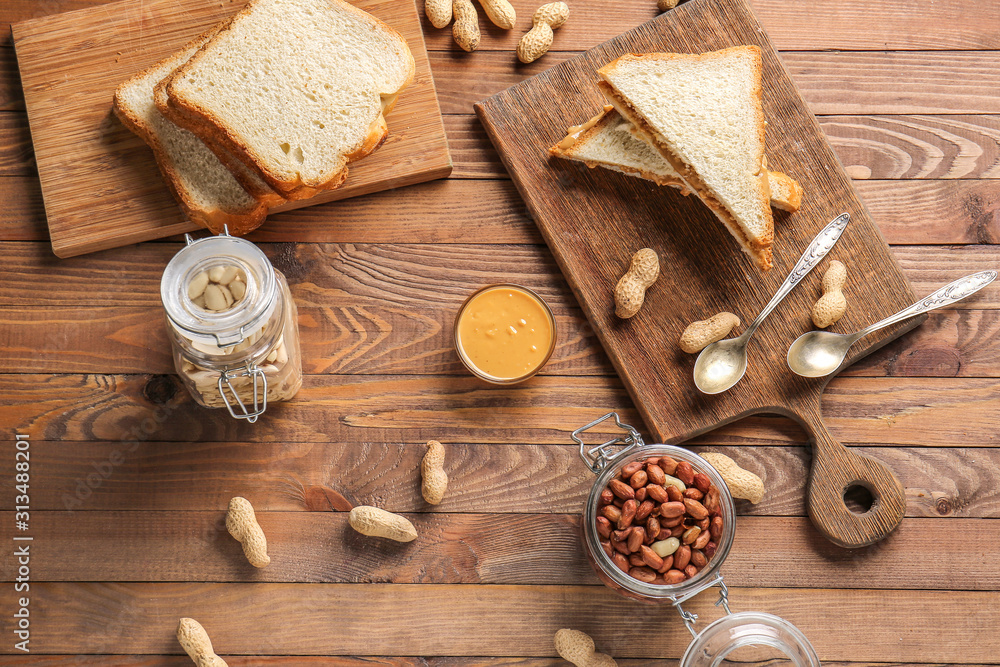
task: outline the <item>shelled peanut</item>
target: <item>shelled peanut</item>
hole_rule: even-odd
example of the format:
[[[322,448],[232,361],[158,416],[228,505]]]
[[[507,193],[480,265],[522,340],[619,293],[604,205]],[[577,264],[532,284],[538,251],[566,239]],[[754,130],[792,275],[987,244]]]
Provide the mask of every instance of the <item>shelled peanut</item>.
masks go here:
[[[206,270],[202,271],[195,275],[188,283],[188,296],[194,304],[205,310],[219,312],[227,310],[243,299],[246,291],[246,274],[242,269],[234,265],[218,265]]]
[[[601,492],[598,504],[596,527],[601,546],[619,569],[641,582],[657,585],[674,585],[693,577],[711,561],[726,527],[722,515],[720,491],[704,473],[696,471],[690,463],[676,460],[668,456],[659,456],[627,463]]]

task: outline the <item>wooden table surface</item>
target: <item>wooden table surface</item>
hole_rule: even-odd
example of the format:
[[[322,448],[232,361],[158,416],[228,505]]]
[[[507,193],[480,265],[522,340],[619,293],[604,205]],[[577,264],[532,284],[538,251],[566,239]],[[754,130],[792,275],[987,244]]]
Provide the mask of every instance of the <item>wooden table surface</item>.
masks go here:
[[[593,477],[578,458],[568,432],[613,408],[638,427],[641,423],[473,113],[472,103],[655,16],[654,0],[571,0],[573,16],[556,34],[555,51],[530,66],[515,65],[514,36],[485,25],[479,52],[457,52],[447,32],[424,27],[455,168],[450,179],[277,215],[252,236],[290,280],[299,308],[306,376],[301,394],[252,426],[194,406],[173,375],[158,296],[159,274],[180,245],[176,238],[60,261],[51,254],[9,30],[0,39],[0,420],[5,443],[0,483],[1,663],[43,665],[185,665],[174,635],[178,617],[200,619],[229,665],[556,665],[552,634],[562,626],[583,629],[623,665],[674,665],[691,638],[671,607],[629,603],[601,586],[582,555],[576,525]],[[968,303],[932,315],[925,325],[832,380],[822,407],[836,438],[892,466],[908,491],[907,517],[890,539],[862,551],[846,552],[822,540],[805,515],[803,490],[810,456],[802,429],[783,417],[750,418],[699,438],[692,447],[728,453],[765,478],[768,493],[758,506],[741,503],[735,544],[724,569],[734,609],[772,611],[799,626],[828,664],[995,664],[1000,658],[1000,385],[1000,287],[992,286]],[[1000,266],[1000,4],[980,0],[755,0],[755,9],[919,295],[976,269]],[[542,293],[557,313],[561,344],[541,376],[514,388],[486,387],[463,371],[450,345],[454,310],[473,288],[496,280],[527,284]],[[261,571],[251,567],[224,528],[225,505],[235,494],[251,498],[268,538],[273,563]],[[342,509],[368,503],[408,515],[421,533],[410,545],[385,544],[352,533]],[[451,485],[445,502],[432,510],[420,500],[418,464],[428,438],[445,442]],[[31,438],[29,530],[15,529],[15,433]],[[100,0],[7,0],[0,5],[0,23],[99,4]],[[30,596],[30,657],[15,649],[14,612]],[[30,592],[16,592],[16,546],[30,543]],[[709,620],[718,616],[708,593],[691,604]],[[514,0],[522,30],[535,3]]]

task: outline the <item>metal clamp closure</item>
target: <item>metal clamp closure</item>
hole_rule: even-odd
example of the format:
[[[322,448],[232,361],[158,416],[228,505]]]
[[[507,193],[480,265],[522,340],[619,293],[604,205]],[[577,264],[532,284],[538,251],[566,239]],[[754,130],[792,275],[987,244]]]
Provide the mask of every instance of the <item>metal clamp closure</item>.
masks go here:
[[[595,473],[601,472],[611,460],[621,454],[643,445],[642,437],[635,428],[620,421],[619,415],[615,412],[610,412],[600,418],[595,420],[588,424],[573,431],[570,436],[579,446],[579,454],[587,466]],[[583,432],[613,417],[616,426],[627,433],[623,436],[618,436],[594,447],[588,448],[581,436]],[[624,446],[618,452],[612,453],[608,449],[616,445]]]
[[[695,624],[699,618],[697,614],[684,610],[681,605],[688,600],[714,585],[718,585],[720,589],[720,599],[716,601],[715,606],[723,606],[727,615],[732,614],[728,602],[728,589],[724,582],[721,574],[716,573],[714,577],[701,584],[695,589],[681,596],[670,596],[671,600],[692,636],[697,638],[699,633],[695,630]]]
[[[267,379],[263,371],[253,363],[248,361],[246,367],[242,368],[222,371],[218,381],[219,392],[232,417],[238,419],[245,419],[250,423],[255,423],[260,415],[266,411],[267,405]],[[236,389],[232,384],[232,380],[239,377],[251,377],[253,384],[253,400],[252,411],[248,409],[241,399]],[[233,404],[227,396],[226,389],[227,387],[243,413],[239,414],[234,410]],[[262,382],[263,388],[262,394],[259,389],[258,381]]]

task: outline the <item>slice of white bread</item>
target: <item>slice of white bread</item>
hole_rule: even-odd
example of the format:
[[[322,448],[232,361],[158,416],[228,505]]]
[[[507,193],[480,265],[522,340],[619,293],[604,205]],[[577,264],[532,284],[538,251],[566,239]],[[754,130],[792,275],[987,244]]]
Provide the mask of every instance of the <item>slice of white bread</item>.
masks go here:
[[[166,119],[154,105],[153,87],[166,75],[183,62],[209,40],[214,31],[210,31],[187,45],[180,51],[130,78],[116,88],[113,100],[113,110],[123,124],[145,141],[153,151],[158,166],[168,186],[189,219],[217,233],[227,225],[231,233],[242,235],[261,225],[267,215],[267,206],[248,192],[197,136]]]
[[[212,150],[221,163],[225,165],[247,192],[270,208],[285,202],[287,198],[279,194],[264,181],[259,173],[249,167],[230,153],[223,147],[211,141],[211,135],[207,134],[207,139],[199,136],[208,148]],[[165,108],[169,103],[162,79],[154,88],[154,101],[158,108]]]
[[[770,270],[772,263],[773,224],[764,156],[764,120],[762,104],[760,49],[755,46],[741,46],[698,55],[665,53],[627,54],[598,70],[601,80],[598,85],[615,109],[635,126],[639,137],[656,149],[721,221],[762,270]]]
[[[252,0],[185,64],[164,81],[167,102],[159,107],[169,118],[205,137],[207,141],[242,160],[283,196],[338,187],[347,175],[347,164],[370,153],[384,141],[387,131],[385,117],[402,89],[414,79],[414,61],[405,40],[396,31],[369,14],[341,0]]]
[[[598,166],[655,182],[660,185],[678,188],[686,195],[691,191],[678,173],[660,153],[633,135],[632,125],[609,105],[604,110],[581,125],[570,127],[566,137],[550,148],[550,153],[561,158],[583,162],[592,168]],[[802,188],[797,181],[783,173],[769,170],[767,174],[769,186],[771,206],[790,212],[797,211],[801,204]]]

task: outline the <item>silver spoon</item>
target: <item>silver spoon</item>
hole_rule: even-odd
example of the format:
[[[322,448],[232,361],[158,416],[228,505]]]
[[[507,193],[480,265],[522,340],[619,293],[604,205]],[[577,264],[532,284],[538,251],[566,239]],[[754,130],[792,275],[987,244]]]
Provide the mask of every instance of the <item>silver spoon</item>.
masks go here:
[[[914,316],[952,304],[973,294],[994,281],[997,276],[997,271],[986,270],[959,279],[941,288],[922,300],[854,334],[839,334],[826,331],[814,331],[805,333],[793,342],[787,353],[787,362],[790,369],[800,376],[814,378],[826,376],[837,370],[843,362],[850,347],[859,339],[878,330]]]
[[[706,394],[718,394],[732,387],[744,376],[747,366],[747,343],[764,320],[787,295],[830,251],[845,229],[850,219],[849,213],[843,213],[833,220],[813,239],[774,296],[741,336],[712,343],[701,351],[694,366],[694,382],[698,389]]]

